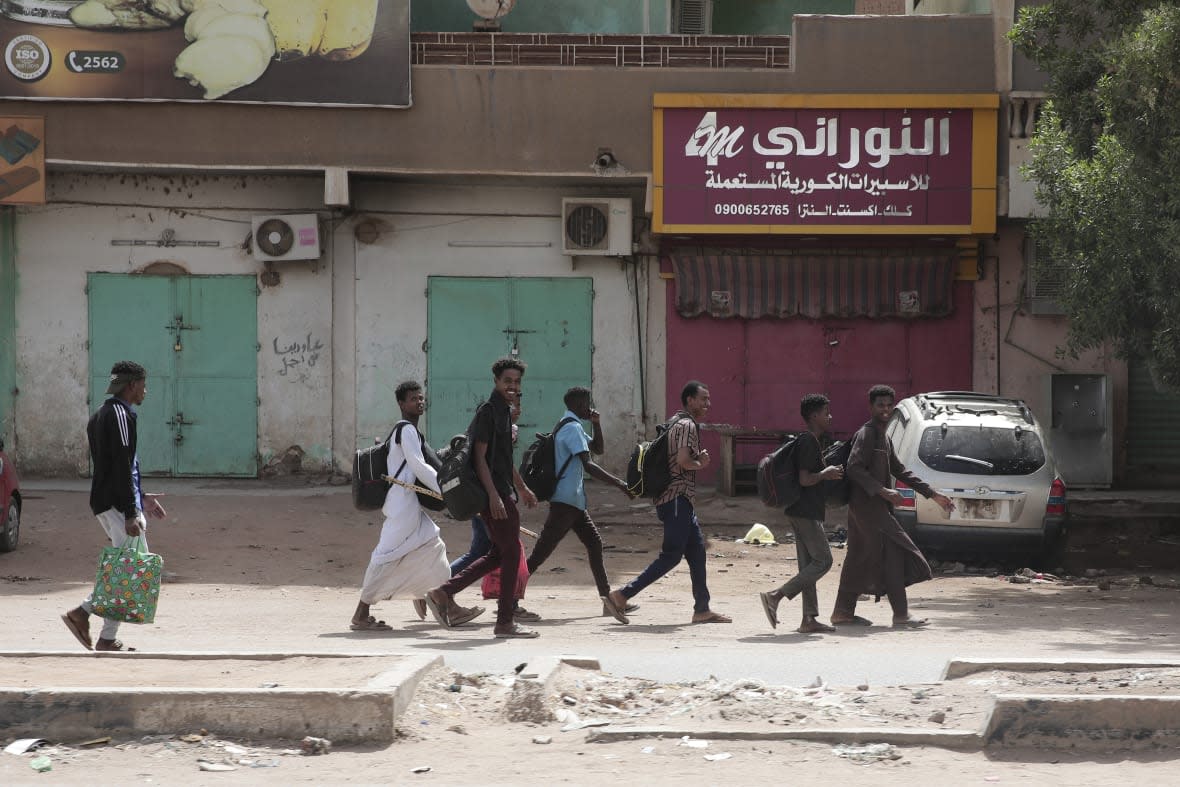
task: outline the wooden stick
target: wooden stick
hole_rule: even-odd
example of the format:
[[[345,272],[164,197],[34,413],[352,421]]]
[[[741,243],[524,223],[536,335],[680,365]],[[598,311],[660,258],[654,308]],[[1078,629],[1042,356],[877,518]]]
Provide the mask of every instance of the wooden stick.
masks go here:
[[[444,496],[427,488],[405,482],[388,475],[382,475],[383,479],[392,484],[396,484],[415,492],[427,495],[436,499],[442,500]],[[539,534],[521,525],[520,530],[522,534],[527,535],[534,539],[539,539]]]
[[[402,481],[392,476],[384,475],[383,479],[387,482],[401,486],[417,493],[423,494],[439,500],[443,500],[443,496],[439,493],[435,492],[428,488]]]

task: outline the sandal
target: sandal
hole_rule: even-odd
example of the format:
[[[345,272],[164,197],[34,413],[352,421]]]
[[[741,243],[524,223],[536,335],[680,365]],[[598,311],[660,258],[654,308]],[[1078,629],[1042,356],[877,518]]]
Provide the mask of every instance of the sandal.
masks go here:
[[[512,624],[510,628],[500,629],[498,626],[494,633],[495,638],[501,639],[514,638],[536,638],[540,636],[538,631],[516,624]]]
[[[432,615],[439,624],[449,629],[452,625],[449,619],[448,611],[439,605],[439,603],[428,593],[424,600],[428,608]]]
[[[80,644],[88,650],[93,650],[93,646],[89,632],[89,621],[87,620],[83,623],[75,619],[70,612],[61,615],[62,620],[70,631]]]
[[[542,618],[539,614],[523,608],[516,608],[513,613],[514,620],[528,622],[536,622],[541,620]]]
[[[629,615],[639,611],[640,605],[636,603],[627,602],[625,606],[621,609],[625,615]],[[613,616],[613,613],[604,602],[601,616]]]
[[[706,611],[706,612],[694,614],[692,624],[717,623],[732,623],[732,618],[723,614],[712,611]]]
[[[373,616],[370,615],[365,621],[352,621],[349,628],[354,631],[392,631],[392,627],[382,620],[378,620]]]
[[[921,619],[910,617],[903,620],[893,620],[892,627],[896,629],[919,629],[928,626],[930,622],[928,619]]]
[[[95,644],[94,651],[101,651],[129,652],[137,650],[135,648],[127,646],[120,640],[116,639],[109,639],[99,638]]]
[[[603,603],[604,612],[605,610],[618,621],[623,624],[629,624],[629,620],[624,611],[611,597],[610,594],[599,597]]]
[[[830,622],[835,626],[848,625],[869,626],[873,625],[871,621],[863,617],[854,615],[850,618],[841,618],[834,616],[832,617]]]
[[[796,630],[797,633],[805,634],[824,633],[832,633],[837,630],[833,627],[822,623],[813,618],[811,619],[805,619]]]
[[[777,609],[780,599],[774,596],[770,593],[761,593],[759,594],[763,610],[772,628],[777,628],[778,622],[777,613]]]
[[[470,622],[484,613],[487,609],[478,605],[471,608],[461,608],[450,617],[450,623],[452,627],[462,625]]]

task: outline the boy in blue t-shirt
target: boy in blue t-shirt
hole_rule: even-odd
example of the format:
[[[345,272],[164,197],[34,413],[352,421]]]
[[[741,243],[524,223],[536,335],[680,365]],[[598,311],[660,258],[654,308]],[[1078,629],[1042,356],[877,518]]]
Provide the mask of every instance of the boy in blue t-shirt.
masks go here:
[[[562,419],[577,419],[563,425],[555,436],[555,468],[560,474],[555,491],[550,499],[550,510],[527,564],[531,576],[548,557],[571,529],[585,546],[599,596],[604,600],[604,614],[610,614],[623,623],[629,622],[624,613],[635,611],[639,606],[629,604],[625,610],[617,610],[607,603],[610,587],[603,560],[602,541],[596,526],[588,514],[584,483],[585,473],[618,489],[630,498],[626,483],[613,475],[591,460],[590,453],[602,454],[604,444],[599,413],[591,407],[591,394],[589,389],[580,386],[570,388],[563,397],[567,409]],[[594,437],[586,434],[579,420],[591,420]]]

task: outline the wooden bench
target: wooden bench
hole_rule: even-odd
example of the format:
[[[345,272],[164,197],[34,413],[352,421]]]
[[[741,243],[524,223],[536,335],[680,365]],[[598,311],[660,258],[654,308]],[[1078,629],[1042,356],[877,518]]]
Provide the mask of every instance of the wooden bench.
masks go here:
[[[716,482],[717,494],[725,496],[736,496],[737,472],[736,454],[738,445],[755,444],[764,446],[767,454],[795,434],[797,430],[766,428],[746,428],[729,425],[715,424],[702,424],[701,429],[717,433],[720,437],[720,452]]]

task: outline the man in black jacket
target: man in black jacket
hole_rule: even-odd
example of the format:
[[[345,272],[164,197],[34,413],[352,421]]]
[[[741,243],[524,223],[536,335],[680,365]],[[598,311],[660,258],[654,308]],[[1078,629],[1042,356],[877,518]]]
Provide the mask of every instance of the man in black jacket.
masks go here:
[[[166,512],[155,496],[142,494],[137,453],[136,413],[133,406],[142,404],[146,393],[146,370],[140,365],[130,361],[119,361],[112,368],[107,392],[110,396],[92,416],[86,427],[92,466],[90,508],[114,546],[119,547],[129,538],[143,536],[146,551],[147,515],[161,519],[166,518]],[[89,617],[92,611],[91,597],[87,598],[82,604],[60,616],[66,626],[84,647],[98,651],[133,650],[117,639],[118,621],[105,620],[98,642],[92,645],[89,629]]]

